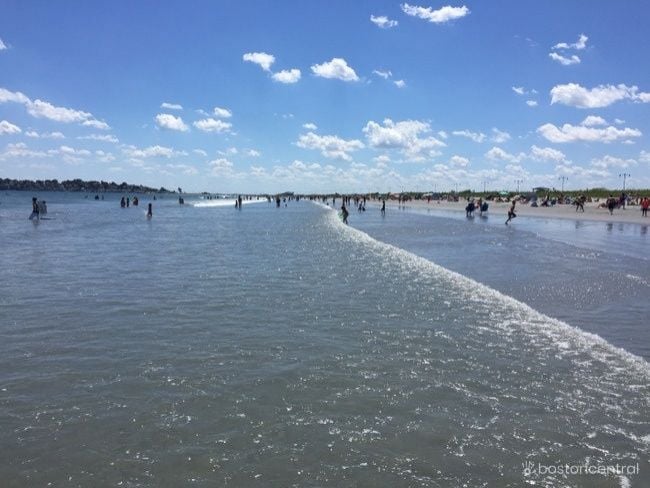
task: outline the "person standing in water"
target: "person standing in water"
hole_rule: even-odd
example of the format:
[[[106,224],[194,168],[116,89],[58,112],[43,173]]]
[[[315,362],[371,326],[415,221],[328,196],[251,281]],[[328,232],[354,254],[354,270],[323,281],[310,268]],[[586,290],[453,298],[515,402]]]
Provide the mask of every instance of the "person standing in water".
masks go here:
[[[241,195],[239,195],[237,201],[238,199],[238,204],[240,211],[242,207],[242,199]]]
[[[515,210],[516,200],[513,200],[510,208],[507,215],[508,215],[508,218],[505,223],[506,225],[514,218],[516,218]]]
[[[146,215],[148,219],[152,218],[152,203],[149,203],[148,206],[148,210]]]
[[[345,204],[344,203],[341,207],[341,212],[342,220],[344,224],[348,224],[348,220],[349,213],[345,206]]]
[[[384,216],[385,216],[385,199],[383,199],[382,202],[381,211],[381,215]]]
[[[32,212],[29,217],[30,220],[35,220],[33,219],[39,220],[40,216],[39,208],[37,198],[33,196],[32,201]]]

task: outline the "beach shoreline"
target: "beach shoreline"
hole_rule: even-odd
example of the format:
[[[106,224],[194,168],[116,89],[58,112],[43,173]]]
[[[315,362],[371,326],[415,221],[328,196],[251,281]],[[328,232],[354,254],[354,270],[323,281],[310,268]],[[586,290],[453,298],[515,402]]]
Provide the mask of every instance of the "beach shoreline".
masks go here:
[[[642,217],[640,206],[629,206],[625,209],[615,209],[612,216],[606,208],[598,208],[598,203],[584,203],[584,212],[576,212],[575,205],[565,204],[557,205],[550,207],[532,207],[528,204],[517,203],[515,212],[517,216],[547,219],[560,219],[580,221],[588,221],[618,223],[628,223],[642,225],[650,225],[650,217]],[[441,200],[433,200],[429,203],[421,200],[412,200],[400,206],[420,210],[464,212],[468,201],[463,200],[456,202]],[[511,202],[496,202],[490,201],[487,216],[506,219]],[[393,201],[387,202],[387,209],[398,209],[400,205]],[[475,209],[474,216],[479,217],[479,211]]]

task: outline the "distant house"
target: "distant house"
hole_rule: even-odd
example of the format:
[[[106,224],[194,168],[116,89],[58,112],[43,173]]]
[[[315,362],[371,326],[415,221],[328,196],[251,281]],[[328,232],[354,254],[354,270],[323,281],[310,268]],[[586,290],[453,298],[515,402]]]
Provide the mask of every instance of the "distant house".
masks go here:
[[[535,187],[531,190],[535,193],[551,192],[550,188],[546,187]]]

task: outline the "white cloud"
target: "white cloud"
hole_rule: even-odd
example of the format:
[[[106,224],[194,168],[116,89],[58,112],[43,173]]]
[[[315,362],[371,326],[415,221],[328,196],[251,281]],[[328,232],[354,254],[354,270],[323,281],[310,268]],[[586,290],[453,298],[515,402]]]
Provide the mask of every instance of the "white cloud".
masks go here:
[[[392,20],[385,16],[375,16],[371,14],[370,21],[376,25],[381,28],[386,29],[394,27],[398,25],[398,21]]]
[[[308,130],[313,131],[317,130],[317,128],[316,124],[312,123],[304,123],[302,127]]]
[[[625,123],[625,120],[619,119],[620,118],[615,118],[614,121],[616,124],[621,125]]]
[[[12,102],[16,103],[27,104],[31,102],[29,98],[20,92],[12,92],[4,88],[0,88],[0,103]]]
[[[531,148],[530,156],[533,160],[542,161],[549,161],[562,162],[566,160],[565,154],[558,150],[549,147],[541,148],[534,145]]]
[[[214,116],[218,118],[230,118],[232,117],[232,113],[233,112],[228,109],[219,107],[214,107],[213,112]]]
[[[25,143],[17,143],[15,144],[8,144],[6,147],[4,152],[0,154],[0,159],[4,160],[14,158],[48,157],[48,154],[42,151],[36,151],[29,149]]]
[[[92,127],[96,129],[103,130],[110,130],[110,126],[106,123],[102,121],[91,119],[92,120],[87,120],[82,123],[83,126]]]
[[[587,35],[581,34],[577,42],[573,44],[559,43],[551,48],[555,50],[562,49],[571,49],[582,50],[586,48],[586,43],[588,39]]]
[[[491,140],[496,143],[499,144],[506,142],[511,139],[511,137],[509,133],[504,131],[502,131],[496,128],[492,128],[492,131],[493,135]]]
[[[27,110],[29,114],[37,118],[45,118],[59,122],[69,123],[74,122],[82,122],[86,121],[92,117],[92,114],[83,111],[62,107],[58,107],[44,101],[38,99],[33,102],[29,102],[27,105]]]
[[[461,156],[455,155],[450,158],[450,163],[452,166],[461,167],[465,167],[469,165],[469,159]]]
[[[511,87],[514,92],[519,95],[523,95],[526,94],[524,87],[513,87],[515,86]]]
[[[360,81],[354,70],[347,63],[345,59],[339,58],[333,58],[331,61],[313,65],[311,67],[312,72],[317,76],[329,79],[337,79],[348,82]]]
[[[459,136],[468,138],[474,141],[474,142],[481,143],[486,139],[486,135],[482,133],[477,133],[466,130],[461,130],[463,131],[453,131],[452,134],[456,136]]]
[[[394,122],[390,119],[385,119],[382,125],[373,121],[369,121],[364,128],[363,131],[367,138],[369,146],[376,149],[393,149],[400,150],[410,161],[419,161],[439,155],[439,148],[447,146],[446,144],[432,136],[426,137],[420,137],[432,131],[428,123],[415,120],[407,120],[398,122]]]
[[[604,157],[597,159],[593,159],[591,163],[593,167],[603,169],[616,168],[625,169],[638,164],[636,160],[632,159],[624,159],[616,157],[609,155],[605,155]]]
[[[639,158],[639,161],[646,163],[650,163],[650,152],[646,151],[641,151]]]
[[[301,71],[298,69],[293,69],[289,70],[283,70],[272,75],[272,79],[278,82],[286,84],[291,84],[296,83],[300,80],[301,76]]]
[[[59,131],[39,133],[33,130],[25,133],[26,136],[32,138],[56,139],[65,139],[65,135]]]
[[[173,148],[157,145],[142,149],[132,146],[124,146],[122,150],[124,154],[132,158],[138,159],[156,157],[164,157],[169,158],[187,154],[186,153],[173,150]]]
[[[120,142],[119,141],[115,136],[106,134],[89,134],[91,135],[77,137],[77,139],[84,140],[92,140],[99,141],[108,142],[116,144]]]
[[[261,155],[262,154],[258,151],[254,149],[251,149],[246,152],[246,154],[250,157],[260,157]]]
[[[221,120],[217,120],[213,118],[207,118],[194,122],[193,124],[196,128],[204,132],[213,132],[220,133],[231,132],[232,124]]]
[[[538,106],[538,102],[534,100],[528,100],[527,99],[526,104],[531,107],[535,107]]]
[[[551,89],[551,104],[557,103],[580,108],[599,108],[606,107],[618,101],[628,99],[637,102],[650,102],[650,93],[639,93],[638,86],[633,86],[629,87],[623,84],[615,85],[601,85],[590,90],[575,83],[568,83],[570,84],[557,85]]]
[[[181,117],[176,117],[170,114],[158,114],[155,118],[156,123],[158,127],[165,129],[183,132],[187,132],[189,128],[183,121]]]
[[[207,155],[208,155],[206,151],[201,149],[194,149],[192,152],[200,156],[207,157]]]
[[[252,53],[245,53],[243,56],[243,61],[252,63],[257,64],[265,71],[270,71],[271,65],[275,62],[275,58],[273,55],[262,52],[254,52]]]
[[[401,5],[402,11],[407,15],[416,17],[434,23],[443,23],[463,17],[469,14],[470,12],[466,6],[458,7],[445,6],[437,10],[434,10],[430,7],[413,6],[406,3]]]
[[[563,56],[555,52],[549,53],[549,57],[555,61],[565,66],[573,65],[578,64],[582,61],[577,55],[572,55],[568,57]]]
[[[518,155],[514,155],[507,152],[500,148],[495,146],[487,152],[485,154],[486,158],[495,161],[503,161],[511,163],[518,163],[522,160],[525,155],[523,153]]]
[[[580,141],[609,143],[621,139],[626,139],[632,137],[639,137],[643,134],[639,130],[630,128],[619,129],[615,127],[611,126],[603,128],[599,128],[580,126],[574,126],[570,124],[565,124],[561,127],[557,127],[552,124],[548,123],[541,126],[537,129],[538,133],[548,140],[555,143],[563,143]]]
[[[221,158],[209,162],[208,164],[211,166],[211,176],[232,176],[234,173],[234,166],[232,162],[225,158]]]
[[[385,79],[387,79],[392,76],[392,72],[390,70],[386,71],[377,70],[373,70],[373,74],[374,74]]]
[[[7,134],[17,134],[22,132],[22,130],[18,126],[11,123],[5,120],[1,120],[3,121],[0,121],[0,135]]]
[[[99,150],[98,150],[94,152],[100,162],[111,162],[116,160],[115,156],[111,153],[107,153],[103,151]]]
[[[406,86],[406,82],[403,80],[397,80],[393,83],[399,88],[404,88]]]
[[[170,103],[166,102],[164,102],[161,104],[161,108],[165,109],[174,110],[183,110],[183,107],[179,104]]]
[[[312,132],[309,132],[300,136],[296,145],[302,148],[309,149],[320,150],[322,155],[329,158],[338,159],[349,161],[352,159],[349,153],[365,147],[361,141],[357,140],[346,140],[332,135],[320,136]]]
[[[607,125],[607,124],[606,120],[601,117],[591,115],[587,117],[581,122],[581,125],[590,127],[591,126],[598,126]]]
[[[1,40],[3,39],[0,39],[0,51],[8,49],[7,45]]]
[[[449,137],[447,132],[442,130],[438,132],[438,134],[441,138],[446,139]]]

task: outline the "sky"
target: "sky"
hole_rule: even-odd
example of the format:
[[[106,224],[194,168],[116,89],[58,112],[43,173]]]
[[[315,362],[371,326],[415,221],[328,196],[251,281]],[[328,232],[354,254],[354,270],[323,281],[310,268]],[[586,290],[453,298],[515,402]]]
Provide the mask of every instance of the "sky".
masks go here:
[[[313,0],[117,2],[0,0],[0,178],[105,180],[192,191],[259,193],[289,191],[304,193],[476,190],[526,190],[539,186],[570,189],[605,187],[650,188],[650,29],[650,3],[644,0],[457,1],[373,1]]]

